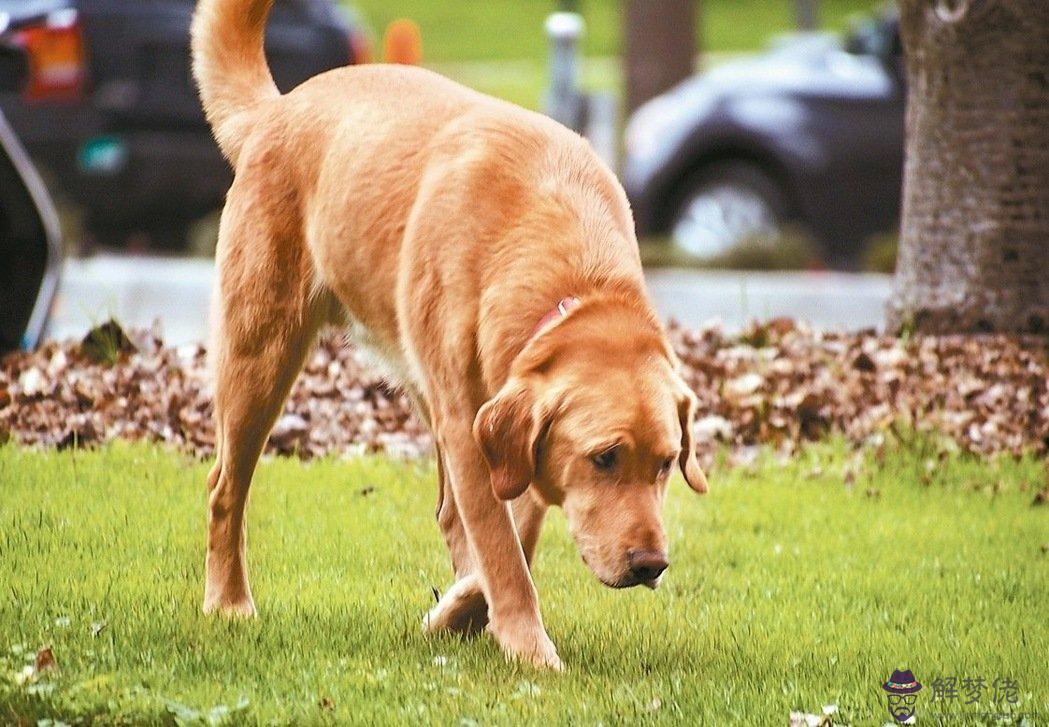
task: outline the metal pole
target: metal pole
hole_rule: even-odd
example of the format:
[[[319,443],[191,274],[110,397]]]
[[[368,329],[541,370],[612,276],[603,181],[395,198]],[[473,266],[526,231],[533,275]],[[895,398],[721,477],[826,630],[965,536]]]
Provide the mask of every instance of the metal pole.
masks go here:
[[[579,42],[585,30],[585,24],[582,17],[576,13],[558,12],[548,16],[545,25],[546,32],[550,42],[550,86],[548,90],[546,102],[547,114],[559,122],[577,131],[581,131],[583,98],[580,92],[580,61]]]
[[[804,31],[814,31],[818,29],[819,23],[819,0],[795,0],[797,25],[799,30]]]

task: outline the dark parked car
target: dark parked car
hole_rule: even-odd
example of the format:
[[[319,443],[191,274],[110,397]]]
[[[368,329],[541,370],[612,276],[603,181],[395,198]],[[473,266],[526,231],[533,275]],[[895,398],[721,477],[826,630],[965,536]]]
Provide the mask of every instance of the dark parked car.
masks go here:
[[[0,96],[0,107],[55,191],[83,208],[87,232],[104,244],[123,244],[131,233],[146,233],[151,246],[181,247],[190,223],[220,206],[230,182],[230,172],[211,138],[202,113],[190,71],[189,30],[195,0],[0,0],[0,13],[25,15],[30,8],[37,18],[32,24],[0,31],[0,41],[23,47],[29,62],[28,82],[17,92]],[[267,32],[266,50],[277,85],[286,90],[324,70],[365,60],[367,41],[360,24],[331,0],[277,0]]]
[[[18,348],[34,348],[45,333],[52,303],[58,286],[61,257],[57,219],[46,190],[10,127],[0,113],[0,353]],[[28,60],[20,49],[0,43],[0,91],[21,86],[28,71]],[[11,27],[29,18],[24,14],[16,15],[0,13],[0,26]]]
[[[728,63],[689,80],[638,108],[627,126],[624,181],[641,235],[667,234],[685,252],[700,257],[718,257],[750,237],[776,239],[776,232],[791,222],[803,228],[820,244],[823,259],[831,266],[853,266],[867,237],[894,229],[898,222],[903,154],[905,98],[897,18],[883,17],[858,27],[842,42],[831,36],[790,37],[760,57]]]

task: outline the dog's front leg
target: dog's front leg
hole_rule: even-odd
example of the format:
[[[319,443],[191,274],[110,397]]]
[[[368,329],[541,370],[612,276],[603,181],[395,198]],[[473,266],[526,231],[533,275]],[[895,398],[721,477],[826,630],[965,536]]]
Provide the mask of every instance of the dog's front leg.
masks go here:
[[[424,618],[424,630],[428,633],[451,631],[464,636],[472,636],[481,632],[488,625],[488,607],[466,536],[465,530],[442,461],[441,453],[437,451],[440,494],[437,519],[451,556],[456,581]],[[512,501],[512,515],[526,560],[530,568],[547,506],[529,491]]]
[[[524,552],[508,504],[496,498],[491,486],[488,466],[471,433],[472,417],[466,415],[445,419],[448,423],[438,437],[445,458],[446,472],[488,609],[489,629],[509,656],[544,667],[561,670],[561,663],[554,646],[546,633],[538,607],[538,599]],[[468,583],[454,587],[469,590]]]

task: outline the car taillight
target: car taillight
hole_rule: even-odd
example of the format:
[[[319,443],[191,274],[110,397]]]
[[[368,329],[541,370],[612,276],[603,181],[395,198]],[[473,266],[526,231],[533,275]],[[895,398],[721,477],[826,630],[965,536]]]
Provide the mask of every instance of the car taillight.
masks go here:
[[[16,32],[14,36],[14,42],[25,50],[28,58],[30,75],[24,91],[25,98],[32,101],[51,100],[65,100],[77,98],[83,90],[86,78],[86,62],[83,38],[78,16],[75,10],[53,12],[42,25],[26,28]]]
[[[372,62],[372,44],[371,39],[367,33],[360,29],[354,28],[349,32],[348,41],[351,59],[350,60],[351,64],[362,64]]]

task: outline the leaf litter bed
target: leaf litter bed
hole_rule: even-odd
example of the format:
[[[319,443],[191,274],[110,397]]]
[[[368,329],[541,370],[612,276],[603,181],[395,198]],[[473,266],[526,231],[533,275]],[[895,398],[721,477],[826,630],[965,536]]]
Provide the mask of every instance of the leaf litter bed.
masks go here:
[[[884,336],[871,331],[844,333],[821,332],[789,319],[775,319],[730,336],[717,327],[686,329],[671,322],[668,333],[684,366],[684,377],[699,399],[694,435],[701,454],[706,458],[725,443],[742,459],[763,445],[788,455],[807,442],[839,435],[858,445],[878,441],[887,433],[904,428],[940,437],[948,446],[978,454],[1049,455],[1049,340],[1041,337],[973,336]],[[92,331],[81,342],[50,343],[35,352],[10,354],[0,360],[0,439],[36,447],[90,446],[116,439],[164,442],[202,458],[214,453],[211,389],[203,346],[167,347],[151,332],[124,332],[111,321]],[[334,332],[325,336],[312,351],[267,444],[267,452],[304,458],[373,452],[410,456],[428,453],[433,445],[426,427],[412,414],[407,398],[368,369],[361,354]]]

